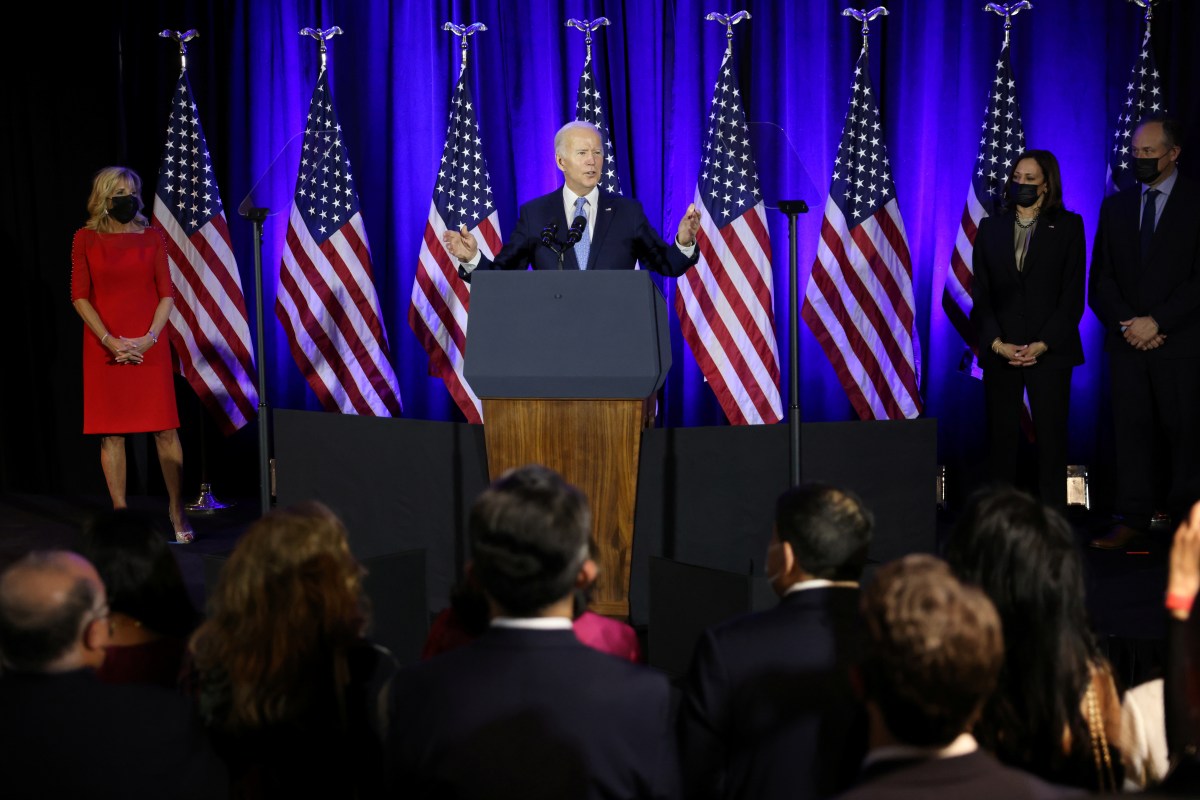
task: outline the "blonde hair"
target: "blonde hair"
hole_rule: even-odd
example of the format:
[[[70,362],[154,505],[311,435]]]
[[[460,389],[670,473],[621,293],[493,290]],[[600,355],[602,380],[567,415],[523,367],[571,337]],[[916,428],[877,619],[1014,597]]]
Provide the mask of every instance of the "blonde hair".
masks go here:
[[[362,588],[363,571],[350,552],[345,527],[338,517],[322,503],[311,501],[269,513],[249,527],[224,566],[210,603],[209,617],[192,638],[191,649],[201,683],[220,688],[221,700],[212,708],[202,710],[211,722],[224,729],[248,729],[301,718],[309,707],[328,702],[331,691],[340,701],[341,689],[348,680],[346,649],[364,633],[367,610]]]
[[[108,201],[122,184],[128,185],[144,207],[141,195],[142,182],[137,173],[127,167],[111,166],[100,169],[94,176],[90,195],[87,202],[88,219],[84,227],[101,232],[113,232],[114,223],[107,212]],[[140,210],[132,222],[142,227],[148,226],[149,222]]]

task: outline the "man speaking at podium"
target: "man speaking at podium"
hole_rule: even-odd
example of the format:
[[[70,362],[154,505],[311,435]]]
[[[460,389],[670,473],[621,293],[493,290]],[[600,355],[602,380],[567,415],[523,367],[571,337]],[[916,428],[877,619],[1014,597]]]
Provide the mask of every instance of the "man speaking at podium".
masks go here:
[[[523,204],[515,230],[493,261],[480,254],[475,238],[464,227],[457,231],[446,230],[443,238],[448,252],[459,261],[459,275],[468,281],[473,270],[509,269],[570,270],[629,270],[639,261],[645,269],[676,278],[697,262],[696,234],[700,224],[700,214],[693,204],[679,223],[674,245],[667,245],[650,224],[639,201],[601,192],[597,186],[602,174],[603,154],[599,130],[587,121],[572,121],[563,126],[555,136],[555,159],[566,180],[563,188]]]

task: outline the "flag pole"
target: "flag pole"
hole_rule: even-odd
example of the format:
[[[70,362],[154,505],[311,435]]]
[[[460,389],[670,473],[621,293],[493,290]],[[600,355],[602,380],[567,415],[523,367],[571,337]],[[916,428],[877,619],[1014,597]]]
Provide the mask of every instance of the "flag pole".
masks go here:
[[[185,510],[192,513],[211,514],[230,505],[217,500],[211,491],[211,484],[209,480],[207,445],[207,427],[205,421],[206,411],[202,411],[200,418],[200,450],[201,480],[199,493],[196,500],[185,506]],[[196,29],[181,31],[166,29],[159,32],[160,37],[176,40],[179,48],[181,63],[181,75],[187,71],[187,43],[199,35]]]

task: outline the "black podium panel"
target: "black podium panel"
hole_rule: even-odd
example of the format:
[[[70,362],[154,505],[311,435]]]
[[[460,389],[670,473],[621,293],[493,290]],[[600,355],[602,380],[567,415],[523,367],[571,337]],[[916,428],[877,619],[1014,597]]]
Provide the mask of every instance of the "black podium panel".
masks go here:
[[[472,276],[469,326],[464,357],[464,376],[480,398],[542,398],[581,399],[645,398],[660,388],[671,365],[668,317],[665,300],[644,271],[485,271]]]

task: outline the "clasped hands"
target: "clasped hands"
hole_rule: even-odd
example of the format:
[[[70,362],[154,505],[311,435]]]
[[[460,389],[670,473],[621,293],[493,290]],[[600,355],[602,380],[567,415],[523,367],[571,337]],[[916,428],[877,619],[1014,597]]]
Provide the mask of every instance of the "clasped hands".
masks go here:
[[[149,335],[134,338],[120,337],[109,335],[104,344],[114,353],[114,361],[119,364],[142,364],[144,354],[155,342]]]
[[[1159,326],[1152,316],[1143,316],[1121,321],[1122,333],[1127,343],[1139,350],[1144,351],[1155,349],[1163,344],[1167,337],[1159,332]]]
[[[1010,366],[1025,367],[1035,365],[1039,357],[1049,350],[1048,346],[1043,342],[1039,341],[1028,344],[1021,345],[999,342],[994,345],[993,351],[1008,361]]]

